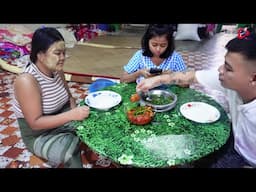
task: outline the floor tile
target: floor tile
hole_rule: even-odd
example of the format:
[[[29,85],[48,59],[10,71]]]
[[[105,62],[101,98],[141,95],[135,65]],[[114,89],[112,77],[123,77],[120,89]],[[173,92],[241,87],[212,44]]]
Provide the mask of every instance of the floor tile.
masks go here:
[[[29,162],[31,166],[38,166],[43,167],[43,164],[47,162],[47,161],[40,158],[34,155],[33,154],[30,158],[30,161]]]
[[[2,140],[2,144],[5,146],[11,146],[17,143],[17,142],[21,139],[16,136],[16,135],[12,135],[7,137],[3,139]]]
[[[0,149],[0,156],[4,154],[7,150],[8,150],[13,146],[2,146],[1,144]]]
[[[8,137],[8,135],[0,134],[0,146],[2,146],[2,140],[7,137]],[[3,129],[3,130],[5,130]],[[1,128],[1,127],[0,127]],[[0,130],[1,130],[1,129]]]
[[[19,128],[15,127],[8,126],[8,127],[1,131],[0,132],[2,134],[8,135],[12,135],[14,131],[15,131]]]
[[[12,99],[10,98],[5,97],[4,99],[4,97],[0,99],[0,103],[6,103],[10,101]]]
[[[2,104],[0,108],[4,110],[7,110],[11,107],[13,106],[11,104],[3,103]],[[0,103],[1,103],[1,102],[0,101]]]
[[[16,148],[17,147],[13,147],[11,148],[4,153],[3,156],[14,159],[18,157],[22,152],[24,149]]]
[[[5,119],[1,122],[0,123],[0,124],[5,125],[10,125],[11,124],[16,120],[11,118],[7,118]]]
[[[24,149],[20,155],[15,159],[18,160],[26,162],[29,162],[30,160],[30,158],[33,154],[26,149],[22,148]],[[20,148],[19,146],[18,148]]]
[[[10,162],[6,167],[7,168],[22,168],[26,167],[26,165],[27,163],[22,161],[14,160]]]
[[[5,111],[2,113],[0,113],[0,116],[4,117],[8,117],[14,113],[13,111]]]
[[[10,158],[4,156],[0,156],[0,168],[5,168],[9,165],[8,164],[14,159]]]

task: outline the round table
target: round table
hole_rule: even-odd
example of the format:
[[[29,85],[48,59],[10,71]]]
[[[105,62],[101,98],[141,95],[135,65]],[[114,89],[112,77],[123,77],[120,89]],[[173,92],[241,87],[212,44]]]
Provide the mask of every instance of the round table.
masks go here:
[[[131,124],[127,119],[126,114],[127,106],[135,105],[129,101],[131,95],[135,93],[136,83],[121,83],[104,89],[118,92],[122,97],[122,102],[118,105],[108,111],[101,111],[91,108],[90,114],[88,118],[81,121],[75,121],[76,132],[82,141],[95,152],[108,158],[114,162],[120,165],[132,167],[145,167],[158,168],[177,166],[187,164],[199,159],[221,148],[226,143],[231,131],[229,118],[223,108],[214,100],[208,96],[192,89],[179,87],[174,85],[169,85],[166,89],[171,91],[177,95],[178,99],[176,107],[171,110],[166,112],[156,113],[153,120],[150,124],[144,126]],[[221,115],[218,121],[211,123],[197,123],[183,117],[179,110],[181,105],[192,101],[197,101],[204,102],[216,107],[220,111]]]

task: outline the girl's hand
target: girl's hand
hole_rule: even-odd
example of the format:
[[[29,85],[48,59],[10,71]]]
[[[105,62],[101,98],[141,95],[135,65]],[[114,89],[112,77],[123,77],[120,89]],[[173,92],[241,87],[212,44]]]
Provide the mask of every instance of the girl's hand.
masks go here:
[[[164,74],[171,74],[173,72],[170,70],[165,70],[161,73]]]
[[[149,69],[141,69],[140,72],[140,74],[146,78],[151,77],[152,76],[149,71]]]

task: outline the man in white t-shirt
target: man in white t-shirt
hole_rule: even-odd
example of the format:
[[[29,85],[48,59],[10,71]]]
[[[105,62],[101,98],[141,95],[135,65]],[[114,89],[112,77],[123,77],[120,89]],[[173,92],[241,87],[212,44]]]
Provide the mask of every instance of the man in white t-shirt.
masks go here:
[[[248,166],[248,165],[256,167],[256,88],[256,35],[246,29],[244,30],[239,30],[239,33],[237,37],[229,41],[226,46],[227,51],[224,64],[220,66],[218,70],[214,69],[210,70],[177,72],[171,74],[166,74],[146,79],[141,82],[137,85],[137,91],[146,91],[151,88],[164,84],[170,84],[199,83],[210,88],[222,91],[226,96],[229,103],[229,107],[232,123],[232,138],[227,150],[212,163],[209,167],[224,167],[222,168],[230,167],[234,168]]]

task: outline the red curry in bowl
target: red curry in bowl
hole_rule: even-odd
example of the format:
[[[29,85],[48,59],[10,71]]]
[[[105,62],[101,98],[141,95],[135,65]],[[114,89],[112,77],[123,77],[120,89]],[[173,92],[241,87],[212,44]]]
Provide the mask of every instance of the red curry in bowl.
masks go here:
[[[127,111],[127,117],[130,122],[137,125],[143,125],[147,124],[151,122],[154,116],[154,111],[153,113],[152,107],[148,106],[137,106]]]

